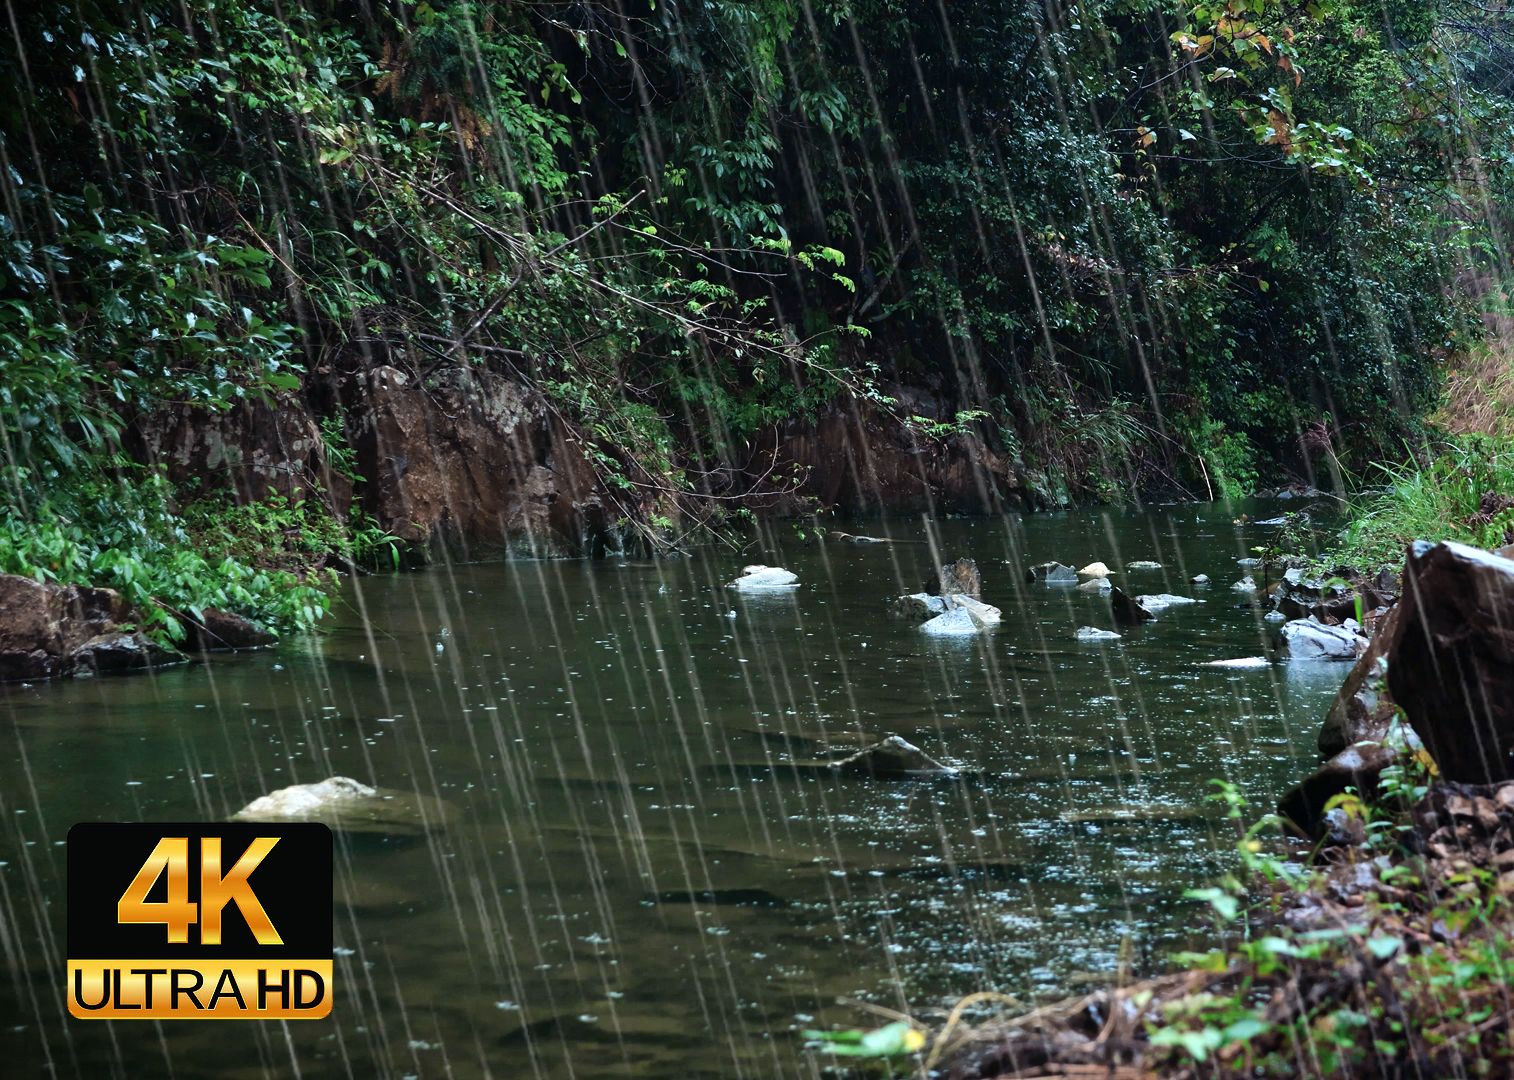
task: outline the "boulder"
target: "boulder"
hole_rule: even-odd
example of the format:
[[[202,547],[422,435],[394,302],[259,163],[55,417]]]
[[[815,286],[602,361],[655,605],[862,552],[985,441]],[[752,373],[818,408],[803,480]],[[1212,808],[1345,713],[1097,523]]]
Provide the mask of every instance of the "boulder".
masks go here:
[[[1400,606],[1395,606],[1388,613],[1346,679],[1328,711],[1318,736],[1319,750],[1325,758],[1331,757],[1352,744],[1363,741],[1379,741],[1386,736],[1389,725],[1397,711],[1386,688],[1387,656],[1398,633]]]
[[[80,673],[103,673],[156,667],[184,661],[182,655],[154,644],[142,633],[120,628],[131,614],[121,595],[109,589],[49,584],[16,575],[0,575],[0,682],[38,680]]]
[[[1150,620],[1155,617],[1152,612],[1136,600],[1132,598],[1116,585],[1110,589],[1109,595],[1115,621],[1122,625],[1131,626]]]
[[[1138,560],[1127,563],[1126,568],[1129,571],[1158,571],[1164,568],[1161,563],[1149,560]]]
[[[1096,561],[1085,566],[1077,571],[1078,575],[1085,577],[1104,578],[1110,576],[1111,570],[1105,563]]]
[[[1349,620],[1341,626],[1329,626],[1312,617],[1286,623],[1282,630],[1283,644],[1290,655],[1299,659],[1353,660],[1364,653],[1368,643],[1355,620]]]
[[[896,779],[943,777],[958,777],[960,771],[936,761],[912,744],[898,736],[889,736],[876,744],[830,764],[835,770],[864,774],[883,779]]]
[[[1087,626],[1077,628],[1075,635],[1077,640],[1085,642],[1102,642],[1120,640],[1122,635],[1115,632]]]
[[[1332,824],[1327,818],[1326,804],[1337,795],[1353,788],[1367,803],[1379,797],[1379,779],[1383,771],[1398,760],[1399,752],[1381,742],[1361,742],[1347,747],[1329,759],[1313,774],[1286,793],[1278,803],[1278,812],[1306,835],[1316,839],[1321,838]]]
[[[954,562],[942,565],[937,571],[925,584],[924,591],[929,594],[945,596],[964,595],[974,599],[981,599],[982,591],[982,580],[981,573],[975,561],[966,557],[958,559]]]
[[[1411,546],[1405,570],[1399,627],[1388,651],[1388,690],[1434,759],[1444,780],[1490,784],[1514,778],[1514,581],[1514,560],[1455,543],[1430,544],[1422,541]]]
[[[1136,597],[1136,602],[1148,610],[1154,613],[1169,607],[1192,605],[1200,602],[1195,599],[1166,593],[1161,594],[1143,595]]]
[[[1232,585],[1232,590],[1243,593],[1254,593],[1258,590],[1258,586],[1253,578],[1246,576]]]
[[[1076,591],[1103,595],[1108,593],[1113,586],[1111,581],[1106,577],[1095,577],[1076,585]]]
[[[943,613],[947,610],[947,603],[944,597],[923,593],[901,595],[891,599],[888,603],[890,613],[900,618],[921,622]]]
[[[1076,583],[1078,579],[1077,572],[1070,567],[1058,562],[1053,561],[1034,565],[1026,571],[1027,581],[1053,584]]]
[[[1302,568],[1293,567],[1286,570],[1273,597],[1273,609],[1280,612],[1290,621],[1312,617],[1321,622],[1334,625],[1376,608],[1388,606],[1396,602],[1398,595],[1397,576],[1386,570],[1370,579],[1343,569],[1327,577],[1309,577]]]
[[[292,785],[257,798],[233,816],[232,820],[271,822],[310,821],[323,823],[336,830],[361,833],[414,834],[445,827],[455,815],[453,809],[441,799],[372,787],[347,777],[335,776],[315,783]]]
[[[625,548],[634,530],[618,523],[627,516],[678,515],[674,507],[607,493],[579,435],[566,424],[548,399],[528,383],[487,372],[477,365],[443,366],[423,381],[391,365],[363,366],[339,384],[331,412],[344,418],[357,469],[367,482],[360,488],[363,503],[383,527],[407,543],[476,558],[505,553],[544,557],[594,555]]]
[[[759,565],[750,565],[743,568],[741,576],[727,584],[728,588],[744,591],[759,591],[773,589],[783,589],[796,586],[798,582],[797,574],[782,568]]]
[[[236,614],[213,609],[205,609],[199,623],[189,622],[187,646],[197,652],[233,651],[266,647],[276,643],[276,637],[248,619]]]
[[[1206,574],[1200,573],[1190,578],[1190,583],[1196,585],[1200,586],[1209,584],[1211,578]]]
[[[1002,621],[999,609],[963,595],[951,595],[945,598],[948,610],[922,624],[921,630],[927,634],[950,636],[975,634],[997,625]]]

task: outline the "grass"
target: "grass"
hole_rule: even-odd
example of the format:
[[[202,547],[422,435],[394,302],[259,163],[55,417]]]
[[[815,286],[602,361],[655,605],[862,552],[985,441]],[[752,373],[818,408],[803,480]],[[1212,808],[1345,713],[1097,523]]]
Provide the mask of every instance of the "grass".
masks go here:
[[[1406,545],[1415,540],[1450,540],[1490,549],[1514,542],[1514,436],[1466,434],[1448,438],[1428,459],[1399,466],[1375,466],[1386,485],[1376,493],[1354,501],[1349,508],[1350,519],[1332,549],[1322,557],[1326,564],[1344,564],[1368,570],[1401,566]]]

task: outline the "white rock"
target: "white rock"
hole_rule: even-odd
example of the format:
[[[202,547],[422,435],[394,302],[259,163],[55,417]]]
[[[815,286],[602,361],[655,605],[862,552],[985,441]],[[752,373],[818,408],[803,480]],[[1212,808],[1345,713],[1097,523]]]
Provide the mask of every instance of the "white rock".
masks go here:
[[[1121,635],[1115,632],[1092,627],[1084,626],[1076,629],[1076,637],[1079,641],[1090,642],[1097,642],[1117,640],[1121,639]]]
[[[1149,560],[1136,560],[1126,564],[1126,570],[1137,571],[1154,571],[1163,569],[1162,564]]]
[[[798,584],[798,575],[782,568],[759,565],[751,565],[743,568],[742,576],[729,583],[727,587],[740,590],[757,590],[792,587]]]
[[[1100,577],[1083,582],[1076,586],[1076,591],[1102,594],[1110,592],[1112,585],[1108,578]]]
[[[1231,585],[1234,591],[1246,593],[1253,593],[1257,591],[1258,587],[1255,580],[1248,576]]]
[[[1080,576],[1100,578],[1108,577],[1112,572],[1104,562],[1093,562],[1082,568],[1077,571]]]
[[[348,777],[336,776],[316,783],[288,786],[255,799],[234,816],[240,820],[299,820],[314,817],[337,805],[355,803],[376,797],[376,789]]]
[[[1194,575],[1190,580],[1191,583],[1195,585],[1208,585],[1210,581],[1209,575],[1200,573],[1201,574]]]
[[[1199,666],[1232,669],[1255,669],[1269,667],[1269,661],[1264,657],[1246,657],[1204,662]]]
[[[951,594],[943,598],[949,607],[967,611],[977,624],[983,628],[1000,625],[1003,613],[998,608],[962,594]]]
[[[435,797],[374,788],[347,777],[335,776],[315,783],[289,786],[255,799],[232,818],[241,821],[310,821],[324,823],[335,830],[396,835],[417,834],[446,826],[456,815],[449,804]]]
[[[1138,603],[1153,613],[1169,607],[1195,604],[1200,602],[1194,599],[1176,595],[1163,593],[1159,594],[1138,596],[1136,599]]]
[[[1367,640],[1358,633],[1359,628],[1354,620],[1347,620],[1345,624],[1338,626],[1326,625],[1311,617],[1307,619],[1289,621],[1282,630],[1284,644],[1292,657],[1306,659],[1354,660],[1365,648]]]
[[[923,623],[920,628],[922,632],[937,636],[965,636],[978,634],[986,628],[969,610],[961,607],[954,608]]]

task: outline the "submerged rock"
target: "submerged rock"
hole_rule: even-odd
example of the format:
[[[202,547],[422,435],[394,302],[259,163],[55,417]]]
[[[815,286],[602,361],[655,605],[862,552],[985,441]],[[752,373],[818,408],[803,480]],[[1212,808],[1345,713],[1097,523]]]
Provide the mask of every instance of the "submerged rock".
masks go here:
[[[757,888],[729,888],[723,889],[688,890],[669,890],[657,893],[649,901],[661,905],[679,904],[775,908],[789,906],[791,902],[765,889]]]
[[[1256,656],[1202,662],[1200,666],[1217,668],[1243,670],[1266,668],[1270,666],[1270,661],[1265,657]]]
[[[1076,585],[1076,591],[1099,594],[1107,594],[1113,586],[1111,581],[1106,577],[1096,577]]]
[[[1248,576],[1233,584],[1231,588],[1235,591],[1245,593],[1254,593],[1258,591],[1258,587],[1254,579]]]
[[[1125,625],[1136,625],[1154,618],[1153,613],[1139,602],[1131,597],[1118,587],[1112,587],[1109,594],[1113,613],[1116,622]]]
[[[925,593],[943,596],[964,595],[976,600],[982,597],[982,578],[981,573],[975,561],[965,557],[939,567],[936,573],[925,583]]]
[[[184,662],[184,656],[153,642],[139,631],[122,628],[132,614],[121,595],[110,589],[48,584],[21,576],[0,574],[0,682],[39,680],[69,675],[144,670]]]
[[[1130,571],[1157,571],[1163,569],[1163,565],[1161,563],[1149,560],[1136,560],[1126,564],[1126,569]]]
[[[1200,573],[1190,578],[1190,583],[1196,585],[1200,586],[1209,584],[1211,579],[1207,574]]]
[[[1485,783],[1514,779],[1514,617],[1514,560],[1459,544],[1418,542],[1409,549],[1399,629],[1388,653],[1388,684],[1391,695],[1431,754],[1445,780]]]
[[[1109,576],[1112,572],[1106,564],[1100,561],[1096,561],[1085,566],[1077,571],[1078,575],[1085,577],[1105,578]]]
[[[797,574],[782,568],[759,565],[744,566],[741,576],[726,585],[730,588],[740,590],[760,590],[792,587],[797,585],[798,579]]]
[[[1290,655],[1302,659],[1354,660],[1366,650],[1367,640],[1359,633],[1360,627],[1353,619],[1340,626],[1328,626],[1311,617],[1286,623],[1282,630],[1283,643]]]
[[[363,833],[413,834],[445,826],[453,816],[452,808],[440,799],[371,787],[348,777],[335,776],[315,783],[288,786],[257,798],[232,817],[238,821],[308,821],[324,823],[335,830]]]
[[[1078,579],[1077,572],[1067,565],[1054,561],[1034,565],[1027,570],[1027,580],[1033,582],[1039,581],[1049,584],[1076,583]]]
[[[1144,595],[1136,597],[1136,602],[1148,610],[1154,613],[1169,607],[1192,605],[1200,602],[1195,599],[1167,593]]]
[[[1120,640],[1122,636],[1114,631],[1105,630],[1094,627],[1084,626],[1077,629],[1075,635],[1077,640],[1087,642],[1100,642]]]
[[[898,736],[890,736],[880,742],[843,759],[830,763],[831,768],[840,771],[863,773],[878,778],[911,778],[960,777],[959,770],[936,761],[917,747]]]

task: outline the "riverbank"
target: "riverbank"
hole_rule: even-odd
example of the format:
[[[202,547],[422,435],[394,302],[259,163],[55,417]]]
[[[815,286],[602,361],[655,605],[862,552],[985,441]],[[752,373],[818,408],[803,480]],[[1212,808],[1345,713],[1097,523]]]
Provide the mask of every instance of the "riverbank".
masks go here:
[[[1492,555],[1453,545],[1422,545],[1412,550],[1405,571],[1406,597],[1379,624],[1379,634],[1355,666],[1320,732],[1321,747],[1348,743],[1280,802],[1281,815],[1265,815],[1247,827],[1252,810],[1225,784],[1218,795],[1237,830],[1236,869],[1214,886],[1189,894],[1211,906],[1218,945],[1207,953],[1179,955],[1177,973],[1128,983],[1014,1018],[961,1026],[956,1014],[937,1032],[925,1064],[953,1080],[1077,1075],[1219,1077],[1296,1076],[1504,1075],[1514,1064],[1508,979],[1514,944],[1514,665],[1506,627],[1514,623],[1514,547]]]

